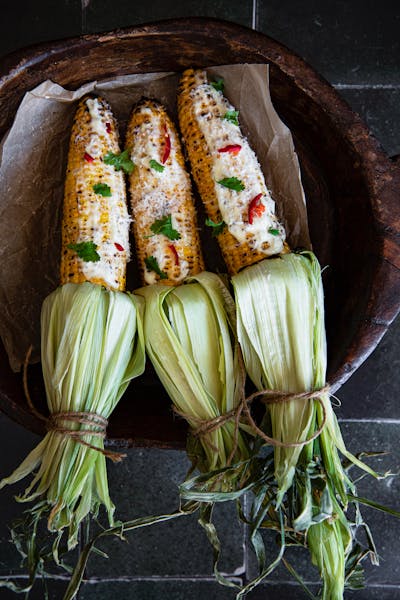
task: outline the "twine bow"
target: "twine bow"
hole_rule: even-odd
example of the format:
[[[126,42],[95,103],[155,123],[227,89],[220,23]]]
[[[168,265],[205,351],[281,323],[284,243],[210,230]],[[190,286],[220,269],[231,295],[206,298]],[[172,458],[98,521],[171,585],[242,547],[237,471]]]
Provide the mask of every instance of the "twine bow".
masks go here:
[[[53,413],[48,417],[43,416],[35,407],[30,396],[28,385],[28,378],[27,374],[29,361],[32,350],[32,346],[29,347],[25,360],[23,370],[23,383],[25,396],[31,412],[39,419],[45,423],[47,431],[57,433],[63,437],[68,437],[81,444],[102,454],[114,462],[119,462],[127,455],[125,454],[110,450],[96,446],[86,441],[83,437],[90,436],[100,438],[104,440],[108,424],[108,419],[101,415],[94,412],[86,411],[68,411]],[[78,429],[74,429],[66,425],[66,423],[79,424],[82,426]]]
[[[321,388],[304,392],[284,392],[279,390],[265,389],[257,391],[246,397],[245,392],[245,369],[242,354],[240,348],[238,350],[239,364],[242,375],[242,379],[241,400],[236,408],[210,419],[203,419],[186,414],[181,412],[174,407],[175,412],[186,419],[198,424],[191,431],[191,435],[198,438],[203,438],[221,427],[231,420],[235,420],[235,429],[233,449],[226,464],[230,465],[236,452],[237,448],[238,433],[242,416],[244,414],[246,422],[256,434],[262,438],[268,444],[277,447],[289,448],[292,447],[302,447],[317,438],[323,430],[327,421],[327,415],[325,406],[321,396],[325,394],[329,394],[330,388],[328,383]],[[251,414],[250,407],[251,403],[258,397],[262,397],[262,403],[267,404],[276,404],[285,403],[296,400],[310,401],[314,399],[320,403],[323,413],[322,422],[318,429],[309,437],[303,441],[292,441],[284,442],[269,436],[258,427]],[[208,444],[217,451],[208,439],[206,444]]]

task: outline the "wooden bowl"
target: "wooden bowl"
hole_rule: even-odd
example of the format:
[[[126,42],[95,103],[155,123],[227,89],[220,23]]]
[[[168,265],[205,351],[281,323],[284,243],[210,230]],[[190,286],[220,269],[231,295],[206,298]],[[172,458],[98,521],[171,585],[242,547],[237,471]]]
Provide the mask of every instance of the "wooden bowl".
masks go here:
[[[48,78],[71,90],[91,80],[136,72],[179,71],[190,66],[197,67],[235,63],[269,63],[271,95],[277,111],[292,131],[300,161],[308,206],[311,236],[315,251],[322,264],[329,265],[325,278],[327,329],[329,353],[328,378],[335,390],[343,383],[374,349],[400,308],[400,166],[391,162],[361,120],[338,95],[332,87],[301,59],[285,47],[262,34],[231,23],[199,18],[168,21],[40,45],[14,53],[4,59],[0,79],[0,136],[4,135],[11,123],[24,93]],[[183,421],[172,417],[169,400],[149,365],[144,376],[132,383],[112,416],[108,432],[111,443],[163,447],[184,447],[187,428]],[[43,424],[29,412],[23,392],[21,375],[12,373],[2,346],[0,352],[0,408],[12,418],[32,431],[44,433]],[[39,407],[45,407],[40,365],[31,367],[31,394]]]

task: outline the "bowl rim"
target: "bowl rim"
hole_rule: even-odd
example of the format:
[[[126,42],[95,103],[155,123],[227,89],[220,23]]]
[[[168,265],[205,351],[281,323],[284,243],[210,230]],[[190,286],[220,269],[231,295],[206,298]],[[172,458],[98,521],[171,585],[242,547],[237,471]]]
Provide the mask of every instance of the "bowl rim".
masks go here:
[[[345,361],[335,372],[330,382],[333,391],[337,390],[366,359],[375,348],[400,310],[400,204],[394,201],[400,192],[400,161],[391,161],[358,114],[353,111],[330,83],[315,71],[308,63],[289,48],[265,34],[232,22],[204,17],[187,17],[146,23],[99,33],[94,33],[31,45],[14,51],[3,57],[0,66],[0,104],[3,93],[13,81],[23,78],[24,74],[38,68],[42,62],[50,58],[55,62],[65,51],[72,52],[75,46],[82,49],[117,41],[123,42],[143,37],[154,36],[170,37],[187,33],[203,35],[205,40],[217,36],[228,44],[234,41],[237,50],[251,50],[283,72],[305,95],[321,105],[321,90],[323,90],[323,105],[333,122],[345,132],[346,138],[360,158],[362,172],[369,195],[369,199],[380,244],[376,254],[375,274],[366,309],[364,328],[360,325],[347,351]],[[26,425],[22,409],[6,394],[0,391],[0,408],[16,421]],[[37,423],[33,430],[43,430]],[[129,440],[130,444],[137,441]]]

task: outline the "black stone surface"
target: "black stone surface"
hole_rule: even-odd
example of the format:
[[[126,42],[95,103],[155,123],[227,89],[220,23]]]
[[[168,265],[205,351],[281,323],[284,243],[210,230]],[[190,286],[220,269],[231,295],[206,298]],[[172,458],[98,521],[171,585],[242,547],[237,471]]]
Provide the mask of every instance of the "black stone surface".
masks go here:
[[[55,2],[51,0],[21,0],[17,2],[6,1],[1,2],[0,27],[0,56],[17,49],[40,42],[80,35],[82,30],[82,13],[81,0],[62,0]]]
[[[400,421],[399,381],[400,363],[400,349],[399,345],[400,335],[400,319],[398,316],[378,347],[369,358],[354,374],[338,392],[337,395],[342,403],[341,407],[336,411],[339,418],[345,419],[394,420]]]
[[[400,478],[396,475],[400,472],[400,450],[398,446],[398,440],[400,436],[400,423],[380,423],[376,421],[363,421],[351,422],[347,421],[341,423],[342,434],[348,450],[356,454],[361,452],[388,453],[365,460],[371,468],[381,475],[388,473],[394,474],[378,480],[363,473],[359,468],[353,468],[351,472],[354,482],[361,477],[357,485],[358,496],[375,502],[389,508],[399,509]],[[400,587],[400,568],[396,543],[400,536],[400,521],[388,515],[366,506],[361,506],[361,512],[365,521],[370,527],[380,560],[379,567],[372,565],[368,559],[363,562],[366,585],[375,587],[391,585]],[[302,548],[288,548],[284,556],[306,582],[316,585],[319,580],[317,570],[310,564],[308,552]],[[271,575],[268,582],[260,586],[269,590],[269,583],[273,582],[275,586],[280,582],[290,580],[290,576],[282,564]],[[277,551],[275,535],[263,536],[269,551],[268,560],[272,561]],[[247,572],[250,578],[257,576],[257,570],[252,552],[250,552]],[[361,542],[364,540],[362,530],[358,534]]]
[[[112,29],[118,27],[129,26],[154,21],[180,17],[202,16],[227,20],[251,27],[253,5],[252,0],[243,0],[239,2],[232,2],[228,0],[217,0],[213,1],[205,0],[156,0],[149,5],[143,2],[132,2],[128,0],[121,0],[117,3],[112,3],[107,0],[90,0],[83,12],[85,32],[93,32]]]
[[[37,581],[29,594],[29,600],[61,600],[66,590],[68,584],[68,580],[59,580],[47,578],[45,581]],[[0,596],[1,600],[14,600],[17,598],[23,598],[25,595],[17,595],[9,589],[4,588],[0,588]],[[22,586],[22,579],[18,580],[18,584]]]
[[[0,23],[0,55],[32,43],[180,16],[205,16],[223,18],[251,27],[270,35],[297,52],[332,83],[353,109],[359,112],[389,155],[400,154],[400,10],[397,0],[364,1],[270,0],[175,2],[143,2],[95,0],[60,0],[56,3],[45,0],[21,0],[17,3],[2,2]],[[234,590],[221,587],[213,581],[211,556],[204,533],[193,516],[127,535],[127,543],[109,539],[102,547],[110,553],[109,560],[96,556],[90,560],[85,583],[79,594],[79,600],[103,599],[170,600],[229,600],[235,597]],[[400,321],[399,317],[375,351],[338,393],[342,406],[336,409],[349,451],[389,451],[387,456],[371,459],[370,464],[379,471],[400,472],[400,375]],[[127,518],[175,510],[177,504],[177,485],[185,475],[188,463],[184,453],[172,451],[131,449],[123,465],[109,465],[110,493],[117,507],[116,518]],[[380,568],[365,564],[367,588],[358,592],[346,592],[345,600],[400,600],[400,575],[398,543],[400,536],[400,521],[364,507],[363,515],[370,524],[381,559]],[[222,570],[241,578],[245,564],[247,578],[256,575],[254,560],[245,532],[235,525],[232,507],[225,506],[217,511],[216,519],[223,543]],[[0,581],[14,575],[25,581],[18,553],[9,541],[8,525],[26,507],[14,501],[13,496],[26,485],[0,490]],[[0,415],[0,477],[9,474],[40,439]],[[283,567],[279,568],[268,581],[249,594],[249,600],[281,599],[300,600],[307,597]],[[358,484],[359,494],[399,510],[400,478],[392,476],[380,481],[365,476]],[[307,553],[295,549],[288,556],[316,594],[318,575],[309,563]],[[50,577],[47,582],[49,599],[60,600],[63,596],[67,581]],[[29,597],[33,600],[45,598],[44,587],[39,583]],[[17,597],[0,587],[0,600]],[[273,556],[276,544],[272,538],[270,551]]]
[[[94,555],[88,567],[88,575],[98,577],[105,576],[109,577],[115,575],[115,564],[119,564],[119,575],[124,576],[200,576],[208,576],[212,570],[212,555],[204,532],[197,522],[197,515],[183,516],[175,520],[132,532],[126,535],[127,543],[122,543],[116,538],[109,538],[98,546],[113,558],[108,560]],[[110,465],[109,472],[110,486],[118,508],[116,517],[123,521],[145,515],[162,514],[173,512],[178,508],[178,485],[184,478],[190,465],[184,453],[177,451],[131,449],[122,464]],[[233,573],[237,570],[243,573],[243,555],[244,535],[243,526],[232,527],[235,517],[234,507],[230,504],[216,506],[214,514],[223,548],[220,565],[224,572]]]
[[[367,85],[379,85],[386,84],[390,86],[400,83],[399,57],[400,53],[399,36],[400,14],[397,0],[384,0],[381,4],[368,0],[353,0],[349,3],[345,0],[308,0],[304,2],[296,2],[292,0],[271,0],[264,2],[260,0],[257,4],[255,28],[282,42],[306,60],[331,83]]]
[[[358,112],[368,126],[371,132],[381,144],[388,155],[393,156],[400,154],[400,138],[399,134],[400,112],[400,85],[392,88],[380,88],[341,86],[336,86],[337,91],[341,94],[354,111]]]
[[[124,598],[124,600],[153,600],[157,599],[168,600],[183,600],[196,599],[219,600],[233,600],[235,596],[234,592],[228,588],[223,588],[214,582],[210,581],[203,581],[195,579],[179,580],[159,580],[149,581],[149,580],[126,582],[119,581],[107,582],[95,582],[84,585],[79,596],[79,600],[113,600],[116,598]]]
[[[10,537],[9,525],[21,515],[21,511],[28,507],[27,505],[19,504],[15,502],[14,498],[18,493],[23,491],[28,484],[22,481],[18,486],[8,486],[0,490],[0,503],[1,509],[0,532],[0,577],[9,573],[13,573],[18,572],[21,559],[19,554],[10,542]],[[41,439],[36,435],[28,432],[1,414],[0,419],[1,461],[0,473],[1,478],[9,476],[33,447]]]

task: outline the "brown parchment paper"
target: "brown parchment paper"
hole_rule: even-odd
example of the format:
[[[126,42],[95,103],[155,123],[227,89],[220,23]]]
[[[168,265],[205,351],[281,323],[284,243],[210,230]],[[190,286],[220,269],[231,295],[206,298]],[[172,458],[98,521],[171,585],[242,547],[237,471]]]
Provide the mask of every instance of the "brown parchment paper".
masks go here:
[[[169,73],[153,73],[128,75],[98,82],[91,82],[74,91],[69,91],[50,81],[46,81],[25,95],[18,110],[13,124],[0,146],[0,333],[13,371],[19,371],[31,343],[34,348],[33,358],[38,359],[40,344],[40,311],[43,300],[58,284],[63,187],[71,125],[78,100],[85,94],[92,93],[102,95],[110,104],[123,132],[134,104],[143,96],[154,98],[163,103],[176,121],[176,96],[179,74]],[[298,162],[290,132],[277,115],[270,100],[267,65],[232,65],[208,68],[211,78],[222,77],[225,83],[225,94],[239,112],[240,123],[258,157],[277,206],[277,211],[286,228],[289,244],[293,247],[310,247],[305,203]]]

